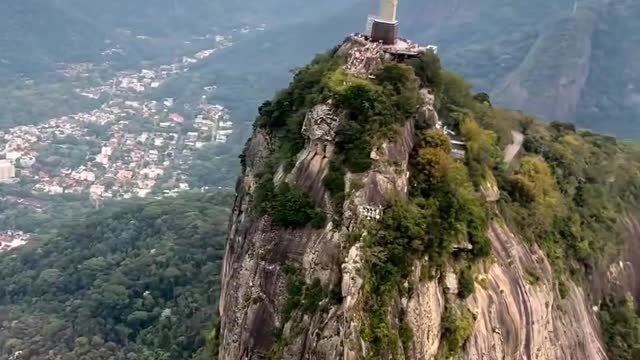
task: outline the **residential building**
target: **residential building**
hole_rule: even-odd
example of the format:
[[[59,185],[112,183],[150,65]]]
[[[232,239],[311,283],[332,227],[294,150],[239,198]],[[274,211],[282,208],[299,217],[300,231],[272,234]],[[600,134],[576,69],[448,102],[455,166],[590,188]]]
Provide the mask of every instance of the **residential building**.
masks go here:
[[[0,160],[0,181],[6,181],[11,180],[16,177],[15,176],[15,168],[11,161],[7,160]]]

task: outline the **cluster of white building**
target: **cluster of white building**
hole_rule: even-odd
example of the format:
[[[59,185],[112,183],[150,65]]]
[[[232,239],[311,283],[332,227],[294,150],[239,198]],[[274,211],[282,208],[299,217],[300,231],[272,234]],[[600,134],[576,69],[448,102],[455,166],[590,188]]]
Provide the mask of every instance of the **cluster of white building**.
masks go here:
[[[196,118],[194,122],[194,127],[199,131],[198,138],[205,139],[210,135],[212,140],[218,143],[226,143],[233,132],[233,124],[230,120],[230,114],[225,108],[220,105],[212,105],[204,103],[200,105],[201,113]],[[202,146],[204,143],[195,141],[192,145],[198,148]],[[194,133],[190,135],[194,138]]]
[[[215,39],[215,48],[200,51],[176,63],[133,72],[119,72],[113,79],[98,86],[76,89],[77,94],[97,100],[108,96],[108,101],[92,111],[55,118],[39,125],[21,126],[0,132],[0,182],[11,182],[21,178],[33,184],[33,190],[53,195],[69,193],[87,194],[98,203],[106,198],[120,198],[143,197],[153,194],[160,196],[173,196],[190,189],[189,177],[186,171],[191,162],[194,151],[208,143],[226,143],[233,132],[229,111],[220,105],[211,105],[203,101],[199,107],[199,115],[194,119],[185,119],[175,107],[175,100],[170,98],[159,101],[146,100],[140,95],[147,90],[160,87],[168,78],[190,70],[189,66],[212,56],[222,49],[233,45],[231,35],[207,35],[207,39]],[[51,172],[37,160],[41,146],[50,144],[67,136],[80,140],[99,141],[100,151],[94,155],[88,153],[84,163],[74,168],[61,168]],[[87,63],[77,64],[60,64],[60,73],[69,78],[87,78],[97,69],[109,66],[106,62],[100,65]],[[25,244],[30,236],[18,231],[0,232],[0,253]],[[37,211],[44,211],[33,203],[37,199],[17,197],[12,202],[18,206],[26,206]],[[94,130],[96,125],[105,127],[102,135],[96,138],[90,128]],[[187,124],[193,124],[195,131],[183,135],[181,130]],[[106,57],[124,51],[116,47],[103,53]],[[203,89],[204,93],[211,93],[217,88],[214,84]],[[251,32],[250,27],[232,31],[243,33]],[[264,24],[254,30],[265,30]],[[64,142],[61,146],[75,146]]]
[[[108,85],[104,85],[83,89],[76,89],[76,92],[84,96],[95,99],[99,99],[102,94],[107,93],[113,96],[118,94],[130,92],[137,93],[141,93],[149,89],[155,89],[159,87],[169,78],[177,74],[188,71],[188,66],[204,60],[210,57],[218,51],[222,49],[233,45],[230,35],[215,35],[217,45],[215,48],[203,50],[196,53],[192,57],[184,56],[179,63],[163,65],[150,69],[143,69],[137,72],[119,72],[113,80]],[[63,72],[66,76],[82,76],[89,69],[86,64],[78,64],[78,66],[71,66]]]
[[[197,131],[181,135],[181,129],[187,121],[182,115],[170,111],[175,104],[172,98],[161,102],[114,99],[100,108],[90,112],[71,115],[51,120],[38,126],[20,126],[0,134],[0,140],[4,145],[5,160],[0,161],[0,181],[10,181],[16,178],[16,173],[35,182],[34,191],[52,194],[73,193],[88,193],[95,198],[128,198],[136,196],[143,197],[153,192],[160,178],[167,176],[176,179],[171,187],[164,189],[170,192],[188,190],[189,185],[181,171],[191,160],[193,150],[211,142],[224,143],[233,131],[229,113],[223,106],[204,103],[200,105],[201,112],[192,122]],[[36,163],[39,147],[56,139],[70,135],[78,139],[94,139],[87,131],[90,125],[108,126],[109,139],[101,142],[100,152],[94,156],[88,155],[84,164],[74,169],[62,168],[54,175],[48,173]],[[147,122],[148,131],[132,130],[132,118]]]

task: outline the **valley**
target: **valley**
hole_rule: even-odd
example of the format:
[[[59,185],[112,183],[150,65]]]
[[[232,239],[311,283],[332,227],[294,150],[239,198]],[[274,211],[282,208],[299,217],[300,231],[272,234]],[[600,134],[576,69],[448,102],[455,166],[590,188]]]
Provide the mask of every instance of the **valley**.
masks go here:
[[[179,62],[159,65],[137,71],[113,71],[108,61],[103,63],[61,64],[58,72],[65,76],[61,81],[76,85],[91,77],[93,86],[78,87],[73,89],[76,94],[102,104],[95,109],[64,115],[31,125],[9,127],[0,131],[0,146],[12,174],[4,178],[1,201],[16,205],[23,217],[46,216],[47,211],[37,204],[32,206],[28,199],[33,197],[60,198],[70,197],[86,201],[88,207],[100,207],[106,201],[135,198],[175,196],[183,191],[231,190],[233,172],[237,171],[232,151],[238,148],[227,145],[229,138],[233,138],[234,128],[230,111],[220,104],[209,104],[219,86],[213,84],[203,87],[198,95],[178,103],[171,97],[154,100],[152,91],[161,90],[164,82],[173,78],[187,76],[191,66],[210,60],[216,53],[234,45],[234,37],[240,41],[255,31],[265,31],[264,26],[256,28],[244,27],[233,30],[228,34],[210,34],[200,37],[212,46],[181,58]],[[25,232],[39,227],[28,221],[4,229],[7,244],[25,244],[30,234]],[[113,78],[106,80],[95,80],[97,73],[105,74],[113,73]],[[7,208],[0,219],[13,216]],[[206,171],[216,166],[216,172]]]
[[[509,359],[636,360],[640,355],[638,258],[640,186],[638,59],[640,7],[632,0],[542,0],[536,3],[495,0],[411,0],[387,1],[379,18],[366,18],[378,11],[378,1],[360,0],[147,0],[25,0],[0,3],[0,360],[87,360],[334,359]]]

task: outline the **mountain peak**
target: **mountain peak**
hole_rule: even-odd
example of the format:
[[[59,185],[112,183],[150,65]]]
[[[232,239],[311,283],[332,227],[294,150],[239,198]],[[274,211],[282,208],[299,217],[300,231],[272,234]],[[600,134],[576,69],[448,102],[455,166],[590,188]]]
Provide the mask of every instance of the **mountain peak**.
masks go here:
[[[594,176],[593,167],[557,160],[562,152],[594,151],[587,157],[606,167],[606,158],[620,156],[630,150],[607,138],[560,124],[545,126],[521,113],[494,108],[488,94],[472,94],[468,83],[442,68],[434,50],[399,39],[393,45],[375,41],[365,35],[355,35],[296,73],[289,87],[261,106],[253,135],[247,144],[228,245],[221,300],[220,359],[250,357],[335,359],[388,358],[428,359],[445,357],[530,359],[542,354],[545,359],[607,359],[606,349],[588,296],[568,275],[568,269],[586,278],[588,264],[606,263],[615,252],[592,252],[607,242],[594,236],[602,231],[614,231],[615,224],[599,223],[595,228],[576,228],[571,236],[563,228],[568,221],[588,221],[581,199],[567,195],[578,191],[585,197],[584,186],[598,188],[604,183],[600,175],[580,185],[570,180],[585,171]],[[566,239],[587,236],[593,240],[584,256],[573,253],[572,245],[547,244],[550,235]],[[560,252],[567,257],[564,263],[557,257]]]

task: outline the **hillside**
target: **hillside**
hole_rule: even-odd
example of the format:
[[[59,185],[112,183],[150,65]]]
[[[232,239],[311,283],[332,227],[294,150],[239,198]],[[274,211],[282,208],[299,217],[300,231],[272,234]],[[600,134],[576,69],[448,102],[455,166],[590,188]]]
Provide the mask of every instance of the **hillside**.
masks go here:
[[[53,69],[60,63],[67,63],[115,61],[130,64],[139,64],[142,60],[155,61],[164,56],[176,57],[182,55],[179,50],[187,48],[190,42],[214,33],[221,33],[246,26],[258,26],[264,24],[273,29],[329,16],[349,5],[351,1],[303,2],[297,0],[277,1],[251,1],[240,3],[228,0],[190,0],[184,1],[170,0],[134,1],[66,0],[26,0],[4,2],[0,7],[0,79],[24,74],[28,76],[40,75]],[[105,58],[101,52],[115,47],[121,48],[126,56],[122,59]]]
[[[496,0],[464,1],[427,1],[408,0],[400,2],[401,35],[418,42],[439,45],[439,54],[447,67],[465,77],[476,90],[490,93],[495,104],[525,111],[547,122],[554,121],[574,122],[580,127],[628,138],[639,137],[638,110],[635,92],[639,72],[635,60],[639,41],[636,37],[638,5],[631,1],[577,1],[507,2]],[[317,16],[314,21],[284,24],[277,30],[256,36],[255,40],[233,50],[198,74],[197,82],[212,78],[218,69],[231,69],[224,76],[234,78],[235,84],[247,79],[241,90],[243,94],[255,95],[242,109],[250,108],[264,92],[274,91],[276,85],[285,85],[287,71],[304,64],[311,56],[334,43],[350,32],[363,30],[363,13],[376,11],[375,4],[360,0],[345,4],[342,11]],[[245,61],[250,63],[236,77],[234,68]]]
[[[48,1],[38,0],[26,0],[24,1],[7,1],[0,4],[0,55],[0,78],[26,72],[39,72],[50,69],[56,62],[67,61],[79,61],[99,55],[102,48],[105,36],[89,19],[74,16],[58,8]]]
[[[636,290],[633,261],[617,268],[621,254],[638,240],[632,224],[640,199],[640,154],[635,147],[561,123],[546,125],[526,115],[494,107],[488,94],[473,94],[464,79],[442,69],[438,58],[428,51],[413,60],[401,61],[353,36],[296,73],[290,86],[260,107],[253,134],[241,158],[243,167],[227,243],[220,308],[221,323],[216,341],[221,359],[257,358],[368,359],[423,359],[446,358],[469,359],[634,359],[639,335],[633,300],[625,300],[625,294]],[[440,130],[444,125],[458,135],[452,139]],[[462,154],[457,140],[467,143]],[[596,288],[595,279],[605,279]]]
[[[640,134],[637,118],[640,113],[637,91],[640,72],[635,61],[640,43],[636,18],[640,13],[638,2],[627,0],[605,1],[600,0],[519,2],[506,3],[494,0],[470,1],[438,1],[422,2],[410,0],[401,3],[404,32],[408,37],[419,41],[439,44],[444,64],[462,74],[479,90],[489,92],[497,104],[525,111],[548,121],[554,120],[575,122],[579,126],[628,138],[637,138]]]
[[[55,229],[48,229],[51,235],[40,242],[0,257],[0,318],[3,324],[0,330],[0,359],[146,359],[151,360],[172,359],[207,359],[205,347],[207,332],[214,324],[215,306],[219,292],[219,277],[231,197],[227,194],[186,194],[173,199],[114,204],[108,208],[69,220]]]

